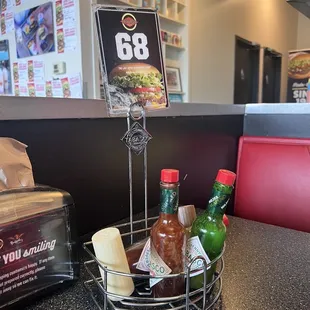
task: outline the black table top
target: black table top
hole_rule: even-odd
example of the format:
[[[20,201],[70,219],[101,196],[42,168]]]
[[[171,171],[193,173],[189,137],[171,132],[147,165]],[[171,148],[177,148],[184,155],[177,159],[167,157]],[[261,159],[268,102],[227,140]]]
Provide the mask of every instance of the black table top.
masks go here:
[[[275,310],[281,309],[298,310],[310,310],[310,234],[255,222],[234,217],[229,217],[230,221],[226,245],[225,260],[225,268],[223,278],[223,289],[221,298],[213,310]],[[28,307],[22,307],[26,310],[95,310],[96,306],[88,295],[83,286],[83,281],[88,278],[82,266],[81,279],[69,289],[59,291],[51,296],[47,297]]]
[[[271,310],[284,309],[295,310],[310,309],[310,234],[255,222],[233,217],[229,217],[231,225],[228,230],[227,244],[225,258],[225,269],[223,278],[222,309],[233,310]]]

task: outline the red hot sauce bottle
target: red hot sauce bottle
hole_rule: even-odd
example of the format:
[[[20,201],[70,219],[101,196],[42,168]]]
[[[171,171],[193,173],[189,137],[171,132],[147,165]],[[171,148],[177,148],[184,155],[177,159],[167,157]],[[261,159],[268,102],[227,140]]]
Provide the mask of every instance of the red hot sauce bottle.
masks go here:
[[[178,218],[179,188],[179,170],[165,169],[161,171],[160,196],[160,213],[159,218],[154,224],[151,230],[151,259],[150,274],[158,276],[168,274],[175,274],[183,272],[185,267],[186,232],[184,227],[179,223]],[[176,277],[154,281],[152,289],[155,297],[169,297],[184,294],[185,288],[185,280],[183,276]],[[150,283],[152,287],[152,278]]]

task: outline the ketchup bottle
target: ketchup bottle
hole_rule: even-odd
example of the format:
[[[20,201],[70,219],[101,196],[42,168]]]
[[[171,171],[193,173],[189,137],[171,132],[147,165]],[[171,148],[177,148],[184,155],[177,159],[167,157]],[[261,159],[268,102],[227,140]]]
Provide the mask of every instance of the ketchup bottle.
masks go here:
[[[178,218],[179,186],[179,170],[165,169],[161,171],[160,196],[160,213],[159,218],[154,224],[151,230],[151,243],[150,274],[158,276],[163,275],[180,273],[184,271],[185,265],[185,260],[186,238],[185,228],[179,223]],[[185,288],[185,280],[183,275],[178,277],[163,279],[151,279],[150,282],[155,297],[169,297],[184,294]]]

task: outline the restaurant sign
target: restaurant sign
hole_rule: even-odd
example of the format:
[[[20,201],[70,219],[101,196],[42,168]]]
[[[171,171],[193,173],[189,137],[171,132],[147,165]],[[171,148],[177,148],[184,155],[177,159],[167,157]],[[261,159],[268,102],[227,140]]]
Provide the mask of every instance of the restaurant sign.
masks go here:
[[[307,88],[308,80],[310,77],[310,49],[303,50],[293,51],[289,52],[288,75],[287,101],[287,102],[292,103],[290,102],[297,103],[307,103]]]

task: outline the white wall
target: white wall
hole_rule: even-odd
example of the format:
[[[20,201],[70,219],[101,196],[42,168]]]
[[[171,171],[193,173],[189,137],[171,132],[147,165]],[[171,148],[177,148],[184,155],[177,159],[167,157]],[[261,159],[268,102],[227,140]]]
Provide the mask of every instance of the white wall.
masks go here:
[[[190,47],[190,101],[202,103],[233,103],[234,73],[234,59],[235,37],[237,35],[264,46],[269,47],[283,54],[282,71],[281,100],[285,102],[287,77],[287,58],[288,50],[295,49],[297,40],[298,12],[283,0],[191,0],[189,39]]]
[[[99,62],[99,54],[95,50],[96,47],[94,33],[92,29],[93,18],[92,13],[93,15],[91,4],[97,2],[94,0],[81,0],[80,3],[81,20],[80,21],[81,39],[82,65],[84,84],[84,93],[87,98],[91,99],[95,98],[99,98],[99,93],[96,94],[96,90],[98,91],[95,85],[99,79],[99,75],[98,68],[99,64],[95,68],[95,58],[98,57],[98,64]]]
[[[309,48],[310,50],[310,19],[308,18],[304,15],[300,13],[299,12],[298,21],[298,29],[297,44],[296,49],[305,49]]]
[[[17,57],[16,49],[15,32],[12,32],[3,36],[1,36],[1,40],[9,39],[11,71],[13,71],[12,65],[14,61],[23,60],[43,60],[45,65],[45,80],[53,79],[53,64],[57,62],[62,61],[66,62],[66,67],[67,71],[66,74],[82,73],[82,62],[80,26],[79,19],[80,21],[80,15],[79,0],[75,0],[76,4],[77,38],[78,38],[76,51],[72,51],[61,54],[57,54],[57,37],[55,32],[55,51],[47,54],[30,57],[19,59]],[[54,6],[53,14],[55,29],[56,27],[56,19],[55,4],[55,0],[32,0],[26,2],[20,6],[14,8],[14,12],[16,13],[24,11],[24,10],[38,6],[48,2],[52,2]]]

